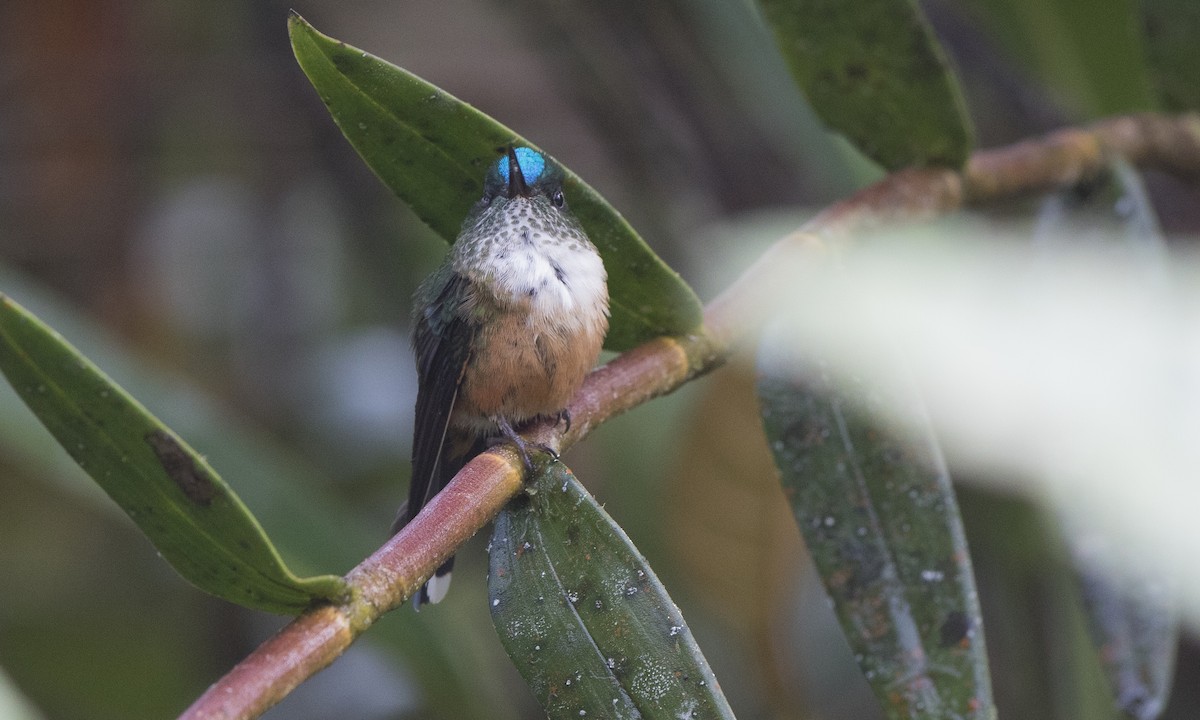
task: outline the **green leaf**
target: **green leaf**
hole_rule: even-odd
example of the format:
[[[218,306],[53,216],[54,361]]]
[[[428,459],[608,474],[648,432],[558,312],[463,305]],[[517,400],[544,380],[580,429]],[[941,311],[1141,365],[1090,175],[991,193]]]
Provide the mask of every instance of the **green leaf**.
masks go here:
[[[487,167],[508,144],[537,146],[467,104],[406,71],[358,49],[321,34],[294,12],[288,22],[292,45],[298,61],[345,136],[385,184],[407,203],[425,223],[449,242],[453,242],[469,209],[481,195]],[[702,306],[692,290],[661,261],[614,208],[565,166],[567,202],[601,253],[609,276],[611,323],[605,347],[618,352],[660,335],[679,335],[694,331],[701,322]]]
[[[971,150],[973,135],[958,84],[929,26],[913,0],[759,0],[760,8],[791,71],[814,109],[830,129],[842,134],[868,156],[890,171],[912,165],[935,165],[962,166]]]
[[[1173,583],[1149,570],[1155,566],[1151,558],[1140,557],[1113,538],[1112,532],[1084,517],[1069,516],[1063,512],[1064,532],[1099,662],[1108,679],[1117,707],[1133,720],[1155,720],[1165,710],[1174,673],[1180,625],[1173,602]],[[1169,250],[1138,172],[1125,161],[1113,160],[1105,176],[1090,185],[1048,195],[1040,205],[1034,241],[1037,250],[1036,269],[1047,274],[1058,273],[1074,259],[1071,252],[1082,248],[1104,253],[1140,283],[1147,294],[1164,295],[1170,293]]]
[[[490,549],[489,593],[493,622],[508,653],[550,718],[610,717],[623,718],[733,718],[732,713],[680,613],[644,559],[623,532],[561,462],[545,467],[525,496],[521,496],[497,517]]]
[[[205,451],[209,462],[229,477],[253,479],[237,488],[293,570],[311,573],[324,568],[350,567],[379,546],[391,518],[366,509],[348,506],[345,498],[332,493],[328,478],[292,449],[277,444],[277,437],[243,418],[189,380],[141,358],[71,304],[0,263],[0,287],[65,336],[131,394],[154,407],[157,415],[180,435]],[[436,613],[395,613],[390,621],[373,627],[372,642],[405,661],[429,706],[439,708],[444,717],[508,719],[516,716],[515,702],[502,699],[506,677],[495,669],[493,656],[463,651],[463,643],[491,630],[488,620],[473,616],[448,623],[442,610],[455,611],[447,606]],[[106,513],[125,515],[46,432],[12,387],[0,381],[0,454],[15,464],[13,470],[53,484],[53,494]],[[76,649],[66,640],[72,623],[67,623],[62,631],[39,646],[46,656]],[[106,666],[83,680],[92,689],[117,676],[117,670]],[[47,616],[38,621],[58,625],[54,607],[46,606]],[[130,626],[154,622],[154,618],[125,617]],[[109,628],[136,640],[139,629]],[[124,694],[104,693],[107,704],[119,703]],[[156,672],[169,677],[173,669],[163,663]],[[188,697],[179,697],[172,706],[195,698],[189,685]],[[85,613],[75,623],[99,622]],[[176,678],[168,677],[159,684],[170,687]],[[26,629],[36,635],[37,623]]]
[[[884,390],[856,385],[833,387],[824,368],[809,359],[789,357],[785,374],[763,374],[758,385],[765,428],[797,521],[852,649],[889,719],[987,719],[995,716],[976,589],[955,496],[925,419],[914,409],[912,418],[925,433],[921,443],[906,443],[873,419],[872,406],[888,401],[892,408],[920,408],[919,400],[904,382]]]
[[[0,368],[18,394],[74,460],[117,502],[179,573],[201,589],[244,606],[279,613],[298,613],[315,600],[340,598],[347,590],[336,575],[299,579],[286,568],[254,517],[200,456],[54,332],[6,296],[0,294]]]
[[[1117,707],[1132,720],[1156,720],[1166,708],[1175,669],[1176,651],[1180,635],[1178,615],[1173,603],[1174,589],[1171,582],[1144,569],[1155,564],[1133,556],[1101,530],[1070,524],[1067,536],[1076,578],[1082,596],[1092,638],[1097,648],[1100,663],[1109,681]],[[1126,573],[1121,577],[1112,572],[1113,563],[1120,561]]]
[[[1138,3],[1145,31],[1145,45],[1151,83],[1163,108],[1169,111],[1200,110],[1200,64],[1197,53],[1197,39],[1200,35],[1200,4],[1192,0],[1142,0]]]
[[[1146,72],[1146,49],[1139,31],[1137,5],[1144,0],[968,0],[967,5],[976,7],[992,20],[994,31],[1004,42],[1012,56],[1032,68],[1042,80],[1053,88],[1056,101],[1066,101],[1076,113],[1094,117],[1153,109],[1153,98]]]

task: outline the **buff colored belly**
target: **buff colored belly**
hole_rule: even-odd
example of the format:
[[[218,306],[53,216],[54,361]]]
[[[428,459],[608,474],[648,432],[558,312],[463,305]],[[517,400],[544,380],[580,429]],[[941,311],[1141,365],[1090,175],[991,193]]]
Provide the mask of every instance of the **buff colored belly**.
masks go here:
[[[454,422],[459,425],[476,425],[491,418],[502,417],[515,424],[540,415],[550,415],[561,411],[579,388],[598,356],[604,334],[604,327],[585,332],[532,321],[526,314],[506,313],[487,324],[476,339],[475,348],[461,387],[454,413]]]

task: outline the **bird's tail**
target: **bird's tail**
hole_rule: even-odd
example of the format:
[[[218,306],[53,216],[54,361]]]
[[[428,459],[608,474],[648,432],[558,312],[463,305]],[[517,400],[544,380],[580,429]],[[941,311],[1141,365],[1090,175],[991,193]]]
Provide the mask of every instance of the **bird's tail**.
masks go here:
[[[487,447],[483,440],[451,430],[443,445],[441,456],[429,484],[420,492],[411,492],[408,501],[402,504],[389,532],[394,535],[415,518],[436,493],[441,491],[465,464],[470,459]],[[412,597],[414,608],[418,610],[423,604],[440,602],[444,598],[449,587],[454,560],[452,555],[436,570],[434,574]]]

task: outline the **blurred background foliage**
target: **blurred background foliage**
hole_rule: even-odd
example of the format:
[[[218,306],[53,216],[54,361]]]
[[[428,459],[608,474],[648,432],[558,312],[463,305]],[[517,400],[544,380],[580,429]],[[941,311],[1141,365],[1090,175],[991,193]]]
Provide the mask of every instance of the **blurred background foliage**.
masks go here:
[[[369,172],[340,135],[293,59],[286,33],[287,3],[217,0],[208,3],[14,0],[0,5],[0,286],[49,322],[204,454],[245,499],[298,572],[344,572],[381,542],[405,487],[415,378],[408,343],[411,292],[445,248]],[[294,7],[322,30],[390,60],[481,108],[567,162],[622,211],[653,247],[707,298],[729,282],[754,253],[817,209],[879,175],[876,169],[817,125],[748,5],[724,0],[564,2],[557,0],[416,0],[346,3],[311,0]],[[571,466],[638,544],[678,601],[741,718],[871,718],[879,716],[801,546],[762,437],[748,369],[738,363],[606,426],[570,454]],[[174,715],[284,621],[212,599],[182,582],[36,423],[6,386],[0,386],[0,626],[0,717],[132,719]],[[982,147],[1100,116],[1155,107],[1157,84],[1134,0],[931,0],[923,5],[962,79]],[[486,556],[480,538],[459,555],[462,571],[447,602],[417,615],[406,608],[386,618],[342,659],[269,713],[274,718],[537,718],[539,711],[496,640],[485,603]],[[1064,719],[1114,717],[1052,525],[1025,502],[963,485],[959,493],[980,587],[1001,716]],[[1150,175],[1147,183],[1168,236],[1198,233],[1200,194],[1167,178]],[[1200,714],[1200,655],[1191,636],[1184,641],[1169,719]]]

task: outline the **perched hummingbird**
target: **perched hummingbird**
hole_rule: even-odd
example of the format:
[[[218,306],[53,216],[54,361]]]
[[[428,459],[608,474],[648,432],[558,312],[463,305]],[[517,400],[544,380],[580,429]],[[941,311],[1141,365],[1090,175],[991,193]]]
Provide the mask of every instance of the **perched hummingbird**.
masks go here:
[[[516,445],[528,470],[531,466],[526,442],[516,433],[520,425],[539,418],[553,418],[571,425],[566,406],[597,359],[608,327],[607,275],[599,254],[565,203],[562,171],[542,154],[528,147],[508,148],[506,156],[493,163],[486,176],[483,197],[473,206],[444,262],[419,288],[416,295],[414,343],[419,382],[412,456],[412,479],[407,503],[400,509],[392,532],[406,525],[490,439],[501,435]],[[454,558],[449,559],[413,599],[416,606],[444,598]]]

